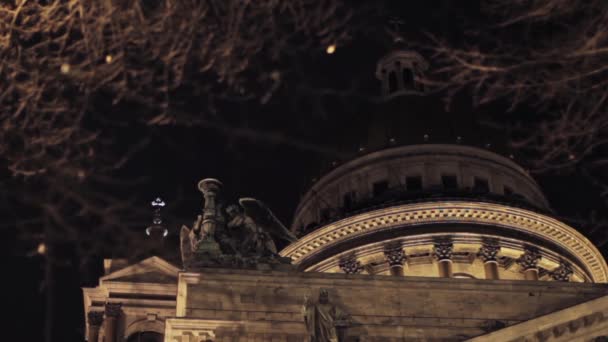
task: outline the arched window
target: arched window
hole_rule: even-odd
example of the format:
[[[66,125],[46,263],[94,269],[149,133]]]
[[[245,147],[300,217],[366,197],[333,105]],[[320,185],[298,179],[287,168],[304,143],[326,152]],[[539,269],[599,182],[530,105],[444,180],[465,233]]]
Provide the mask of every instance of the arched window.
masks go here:
[[[142,332],[138,332],[133,334],[128,337],[127,342],[163,342],[163,338],[164,338],[162,334],[155,332],[148,331],[144,331]]]
[[[402,77],[403,83],[406,88],[414,88],[414,76],[412,70],[407,68],[403,68],[402,71]]]
[[[397,77],[395,72],[390,72],[389,75],[389,94],[390,94],[398,90],[398,82]]]

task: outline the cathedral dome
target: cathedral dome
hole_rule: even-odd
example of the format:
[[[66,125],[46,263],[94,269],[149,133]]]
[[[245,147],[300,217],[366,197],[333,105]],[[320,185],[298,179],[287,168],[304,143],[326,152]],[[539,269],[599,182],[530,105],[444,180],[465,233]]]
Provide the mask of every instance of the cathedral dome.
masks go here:
[[[538,185],[526,171],[510,159],[483,149],[461,145],[425,144],[395,147],[373,152],[345,163],[319,179],[303,197],[297,208],[291,229],[302,236],[298,241],[286,247],[281,254],[292,258],[299,268],[306,271],[387,274],[397,273],[416,276],[439,276],[502,279],[517,279],[566,280],[580,282],[607,282],[608,268],[600,253],[591,242],[573,228],[552,217],[549,205]]]

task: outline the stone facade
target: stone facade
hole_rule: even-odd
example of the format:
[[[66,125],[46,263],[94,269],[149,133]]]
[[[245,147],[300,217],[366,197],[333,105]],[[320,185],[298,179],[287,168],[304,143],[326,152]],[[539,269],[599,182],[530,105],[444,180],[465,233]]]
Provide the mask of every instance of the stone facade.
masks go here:
[[[241,198],[242,216],[231,215],[248,224],[237,224],[232,219],[223,227],[228,213],[216,201],[217,190],[204,185],[220,185],[219,180],[202,180],[205,205],[192,230],[183,227],[180,237],[183,265],[181,269],[158,257],[152,257],[131,265],[119,260],[105,260],[106,272],[96,288],[83,288],[88,342],[133,342],[143,338],[156,342],[263,342],[462,341],[600,341],[608,329],[608,266],[598,249],[584,236],[549,213],[488,199],[436,197],[373,206],[318,227],[299,237],[293,236],[260,201]],[[509,161],[483,152],[458,147],[430,146],[418,151],[423,154],[434,151],[446,160],[431,163],[424,182],[450,170],[451,161],[480,163],[474,173],[466,167],[458,167],[459,184],[475,181],[480,172],[493,175],[489,183],[491,192],[508,183],[541,208],[546,204],[536,184]],[[362,158],[349,164],[368,171],[385,166],[388,159],[418,157],[406,154],[415,150],[405,148]],[[237,239],[240,235],[234,234],[228,244],[227,234],[213,234],[219,228],[248,229],[251,239]],[[277,254],[271,231],[280,231],[290,244]],[[306,207],[313,201],[305,196],[296,217],[312,215]],[[222,249],[243,251],[248,245],[247,262],[231,262],[242,257],[241,253],[228,254]],[[247,201],[255,201],[263,214],[247,211]],[[342,168],[347,179],[360,171]]]
[[[157,332],[166,342],[249,341],[308,341],[302,311],[305,296],[315,298],[321,289],[327,289],[334,304],[352,316],[352,325],[347,330],[347,341],[463,341],[471,338],[475,341],[590,341],[608,331],[608,284],[562,282],[442,278],[352,274],[337,274],[293,271],[289,272],[224,269],[205,269],[198,272],[182,272],[156,257],[115,271],[103,277],[98,287],[84,289],[89,332],[88,341],[123,342],[138,332]],[[109,316],[116,320],[113,328],[107,325]],[[109,338],[107,329],[114,329],[115,339]],[[113,313],[104,319],[104,310]]]
[[[170,342],[201,341],[200,336],[216,341],[306,341],[306,332],[301,311],[304,298],[316,296],[321,288],[328,289],[331,299],[353,318],[354,325],[348,328],[347,341],[461,341],[488,333],[492,327],[511,327],[536,317],[604,296],[608,289],[607,284],[560,283],[428,278],[262,271],[238,271],[223,269],[210,269],[197,273],[181,273],[179,277],[179,291],[177,301],[177,318],[167,318],[167,334],[164,340]]]

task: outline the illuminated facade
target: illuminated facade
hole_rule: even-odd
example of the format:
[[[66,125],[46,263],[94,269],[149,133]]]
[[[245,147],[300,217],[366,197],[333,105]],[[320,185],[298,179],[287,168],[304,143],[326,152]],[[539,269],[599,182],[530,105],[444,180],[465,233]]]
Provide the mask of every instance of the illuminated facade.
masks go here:
[[[120,260],[106,261],[106,272],[98,287],[84,289],[88,336],[90,342],[141,341],[191,342],[212,341],[326,341],[312,338],[306,309],[320,307],[315,301],[320,292],[329,296],[329,303],[349,315],[348,323],[334,322],[338,341],[608,341],[608,265],[594,245],[574,228],[555,218],[541,190],[529,174],[512,160],[484,149],[460,145],[424,144],[390,147],[362,155],[335,168],[317,181],[298,204],[291,229],[299,238],[278,253],[292,259],[293,267],[279,270],[264,264],[252,269],[232,267],[181,269],[155,256],[134,265],[120,265]],[[377,71],[385,94],[390,97],[418,92],[422,88],[407,84],[428,66],[414,53],[392,53],[380,61]]]

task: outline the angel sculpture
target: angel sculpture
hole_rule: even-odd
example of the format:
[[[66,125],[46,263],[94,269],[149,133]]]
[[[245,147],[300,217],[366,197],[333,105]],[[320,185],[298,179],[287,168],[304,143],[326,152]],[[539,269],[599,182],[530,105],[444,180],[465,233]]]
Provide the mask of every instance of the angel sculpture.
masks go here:
[[[240,241],[241,251],[244,254],[254,254],[260,256],[273,256],[277,255],[277,249],[273,238],[283,239],[289,242],[293,242],[297,240],[294,234],[289,231],[262,202],[252,198],[241,198],[239,201],[240,206],[234,205],[227,207],[226,212],[228,216],[227,226],[229,233],[233,236],[238,236]]]
[[[185,263],[191,259],[193,253],[197,248],[198,244],[202,239],[201,233],[202,217],[201,215],[198,215],[197,220],[193,223],[192,229],[188,229],[186,226],[182,226],[180,233],[180,245],[182,261]]]

